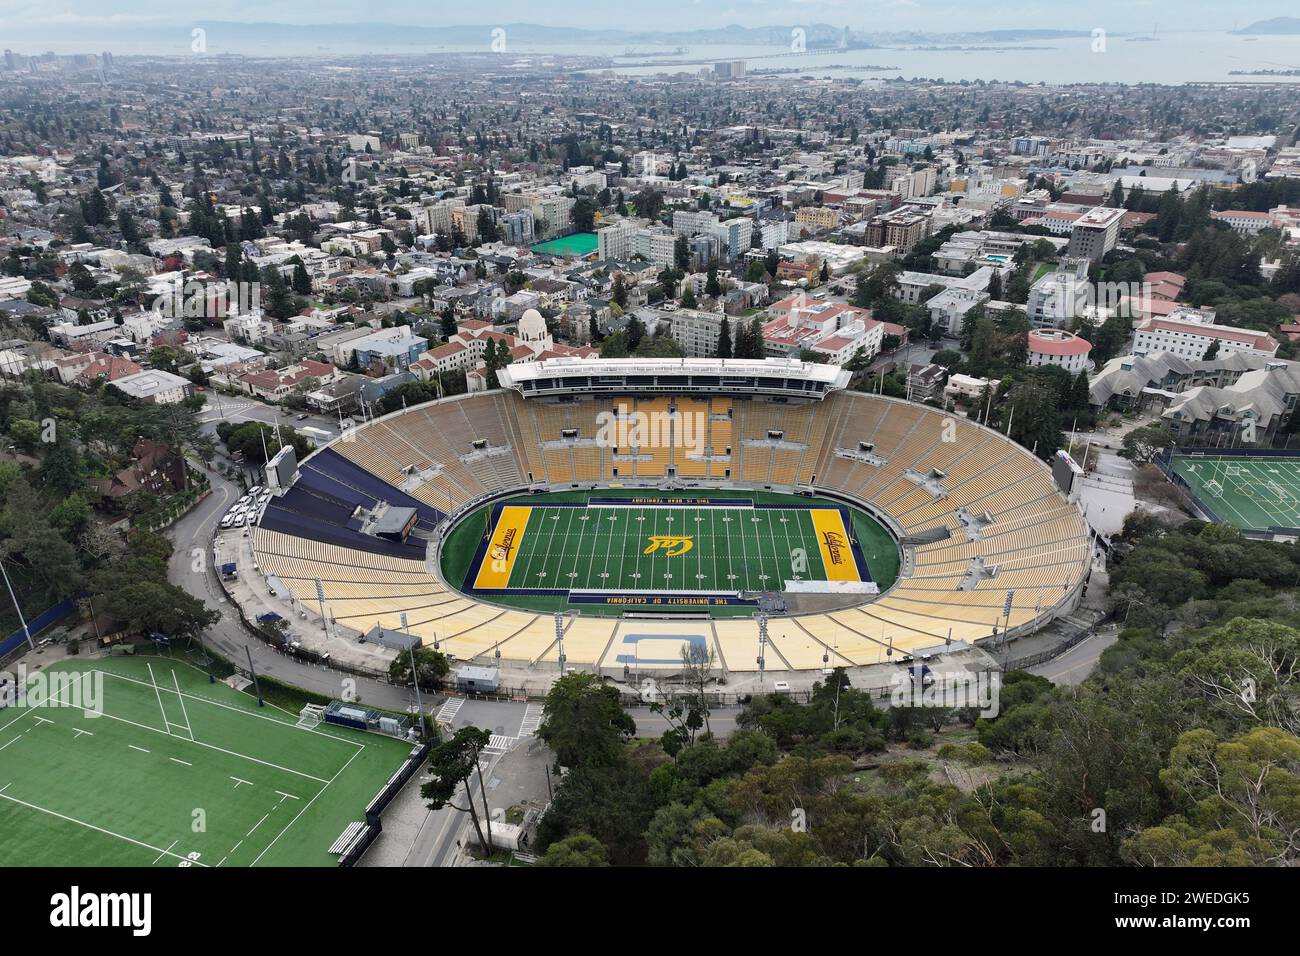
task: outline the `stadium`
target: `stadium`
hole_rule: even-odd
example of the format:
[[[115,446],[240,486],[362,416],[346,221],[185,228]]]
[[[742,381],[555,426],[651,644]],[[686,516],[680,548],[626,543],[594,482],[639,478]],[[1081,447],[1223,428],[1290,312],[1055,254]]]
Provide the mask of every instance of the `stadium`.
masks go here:
[[[557,669],[561,661],[616,676],[635,660],[638,669],[680,667],[683,644],[713,653],[723,672],[793,671],[878,664],[945,647],[985,643],[1036,628],[1076,606],[1091,567],[1088,527],[1049,466],[996,432],[936,408],[849,390],[849,372],[794,360],[558,359],[509,366],[499,372],[500,388],[407,408],[361,424],[297,463],[289,448],[268,465],[268,482],[276,491],[251,535],[255,562],[273,591],[326,618],[337,633],[403,631],[464,661],[478,660]]]

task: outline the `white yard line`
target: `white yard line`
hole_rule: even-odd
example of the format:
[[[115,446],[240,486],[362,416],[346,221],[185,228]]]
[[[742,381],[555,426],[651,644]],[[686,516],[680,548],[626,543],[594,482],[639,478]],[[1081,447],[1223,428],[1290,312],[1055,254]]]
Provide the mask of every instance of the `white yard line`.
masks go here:
[[[28,808],[112,837],[155,852],[160,853],[159,860],[163,856],[172,856],[178,860],[206,867],[206,865],[169,851],[86,822],[16,798],[0,792],[0,798]]]
[[[184,695],[181,692],[176,674],[173,668],[172,674],[175,691],[179,699],[183,715],[185,719],[185,726],[191,740],[193,740],[194,736],[184,699]]]
[[[248,717],[270,721],[276,724],[293,730],[315,734],[360,749],[364,748],[364,744],[342,738],[316,729],[298,728],[293,722],[231,705],[190,693],[182,692],[182,696],[192,701],[196,701],[227,710]],[[151,686],[146,682],[109,671],[94,670],[90,673],[96,673],[145,686]],[[174,693],[169,688],[168,693]]]
[[[342,768],[339,769],[322,788],[306,802],[302,808],[252,862],[249,867],[256,866],[260,860],[293,825],[347,768],[360,752],[359,750],[352,754]]]
[[[163,730],[170,735],[171,722],[168,720],[165,708],[163,704],[160,692],[150,662],[146,662],[146,664],[159,706],[163,722]]]

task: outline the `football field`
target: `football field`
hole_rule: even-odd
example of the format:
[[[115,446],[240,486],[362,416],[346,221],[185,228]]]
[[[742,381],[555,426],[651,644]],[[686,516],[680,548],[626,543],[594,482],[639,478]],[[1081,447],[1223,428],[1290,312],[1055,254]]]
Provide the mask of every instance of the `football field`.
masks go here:
[[[1300,528],[1300,458],[1187,455],[1173,457],[1171,466],[1201,500],[1223,521],[1245,530],[1264,530],[1270,527]]]
[[[39,671],[28,684],[28,702],[0,710],[0,859],[0,866],[333,866],[338,859],[327,851],[351,821],[363,820],[365,807],[412,751],[409,743],[321,723],[314,729],[296,727],[297,717],[234,690],[179,661],[154,657],[61,662]]]
[[[465,590],[480,594],[564,594],[575,604],[610,594],[699,596],[721,599],[747,593],[793,589],[848,593],[874,593],[892,583],[897,561],[894,541],[866,517],[830,501],[799,500],[757,501],[752,497],[612,496],[606,491],[570,500],[556,500],[559,496],[517,499],[496,505],[466,523],[479,524],[480,538],[464,579]],[[865,549],[861,533],[863,520],[870,523]],[[877,565],[886,578],[882,583],[872,574]]]

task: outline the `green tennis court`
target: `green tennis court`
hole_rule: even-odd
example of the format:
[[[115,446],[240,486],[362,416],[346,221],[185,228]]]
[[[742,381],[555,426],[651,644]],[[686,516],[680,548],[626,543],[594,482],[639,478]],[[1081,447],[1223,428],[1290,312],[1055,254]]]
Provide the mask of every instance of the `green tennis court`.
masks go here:
[[[297,727],[299,718],[220,683],[209,684],[206,674],[170,658],[151,657],[59,662],[37,673],[27,686],[44,690],[45,701],[0,711],[0,866],[334,866],[338,859],[328,851],[350,822],[363,820],[365,808],[412,751],[403,741],[322,723],[312,729]]]
[[[1270,527],[1300,528],[1300,458],[1185,455],[1173,457],[1171,464],[1173,471],[1186,482],[1194,493],[1220,520],[1245,530],[1264,530]]]

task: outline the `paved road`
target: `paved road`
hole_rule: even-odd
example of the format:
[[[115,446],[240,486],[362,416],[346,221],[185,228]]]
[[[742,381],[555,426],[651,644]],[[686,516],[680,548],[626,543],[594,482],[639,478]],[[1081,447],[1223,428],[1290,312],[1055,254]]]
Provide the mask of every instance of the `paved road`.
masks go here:
[[[221,655],[242,666],[247,664],[247,648],[251,653],[257,671],[289,684],[329,696],[340,695],[342,675],[336,671],[299,662],[278,653],[246,631],[213,574],[212,567],[211,536],[214,525],[241,493],[237,486],[213,471],[208,471],[213,493],[168,530],[175,547],[169,568],[169,579],[220,612],[222,618],[205,632],[204,640]],[[356,678],[358,691],[362,699],[379,707],[404,711],[415,702],[412,690],[364,678]]]
[[[337,418],[311,413],[306,419],[298,420],[297,415],[302,413],[288,411],[259,401],[249,396],[232,397],[213,391],[207,391],[208,403],[199,414],[199,420],[205,431],[214,434],[216,425],[222,421],[239,423],[257,421],[273,425],[278,422],[283,427],[299,429],[308,426],[326,431],[333,437],[339,435],[339,424]]]
[[[1118,641],[1118,629],[1113,625],[1101,629],[1059,656],[1042,664],[1028,668],[1029,672],[1045,677],[1058,685],[1079,684],[1090,675],[1103,651]]]
[[[663,717],[655,714],[646,707],[627,707],[627,711],[635,720],[637,737],[659,737],[670,728],[669,722]],[[714,735],[720,738],[729,737],[737,728],[736,719],[743,708],[735,706],[715,708],[710,711],[709,724]]]

